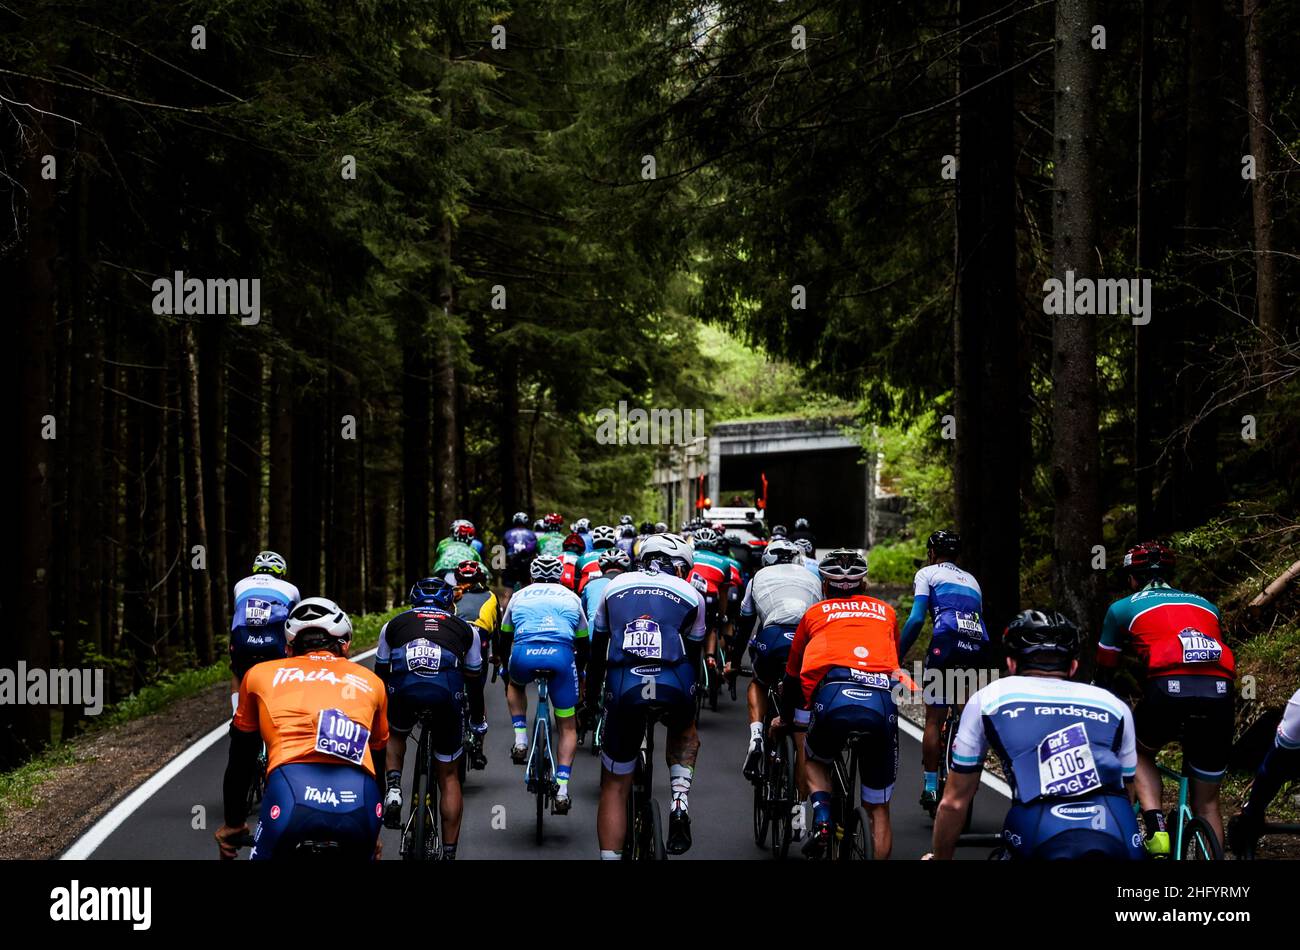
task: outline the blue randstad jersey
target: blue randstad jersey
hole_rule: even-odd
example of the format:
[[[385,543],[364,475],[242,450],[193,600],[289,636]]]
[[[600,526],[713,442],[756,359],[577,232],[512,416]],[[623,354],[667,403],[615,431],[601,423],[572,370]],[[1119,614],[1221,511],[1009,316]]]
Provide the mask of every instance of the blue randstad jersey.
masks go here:
[[[1000,756],[1016,802],[1026,804],[1038,800],[1068,799],[1102,792],[1123,793],[1136,768],[1136,750],[1132,715],[1127,705],[1106,690],[1087,684],[1040,676],[1006,676],[976,692],[964,709],[953,747],[953,770],[960,772],[978,771],[990,747]]]
[[[702,596],[692,585],[675,575],[657,572],[635,571],[622,574],[609,581],[597,603],[592,629],[610,634],[608,661],[611,666],[648,662],[671,665],[685,659],[685,640],[702,640],[705,635],[705,614]]]

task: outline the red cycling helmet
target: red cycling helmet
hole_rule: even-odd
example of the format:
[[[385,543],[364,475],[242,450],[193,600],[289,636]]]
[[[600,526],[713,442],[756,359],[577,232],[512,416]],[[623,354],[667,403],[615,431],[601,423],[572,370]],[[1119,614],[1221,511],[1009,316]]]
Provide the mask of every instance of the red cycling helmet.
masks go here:
[[[1166,575],[1172,572],[1175,565],[1175,556],[1173,550],[1162,541],[1145,541],[1137,544],[1126,552],[1122,564],[1123,572],[1136,575]]]
[[[553,512],[544,516],[543,523],[547,529],[557,529],[563,525],[563,517],[558,513]]]
[[[476,531],[473,524],[467,520],[459,519],[452,524],[452,537],[459,541],[468,541],[474,539]]]
[[[579,553],[584,553],[586,550],[586,545],[584,539],[577,532],[571,532],[564,540],[562,544],[562,550],[566,552]]]
[[[466,559],[458,564],[455,572],[458,582],[472,584],[486,579],[486,574],[482,563],[478,560]]]

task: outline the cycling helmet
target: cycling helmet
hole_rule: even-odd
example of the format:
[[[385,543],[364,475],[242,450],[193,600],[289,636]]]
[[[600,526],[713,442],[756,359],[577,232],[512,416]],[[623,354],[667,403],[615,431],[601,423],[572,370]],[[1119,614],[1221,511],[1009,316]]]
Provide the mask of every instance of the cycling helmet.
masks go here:
[[[927,540],[927,548],[940,555],[956,556],[960,550],[960,536],[954,531],[942,529],[931,534]]]
[[[684,574],[695,562],[690,544],[678,535],[665,533],[651,535],[642,542],[639,553],[639,563],[642,568],[673,573]]]
[[[526,512],[520,511],[514,514],[512,520],[512,525],[520,527],[525,527],[529,524]]]
[[[1082,646],[1080,632],[1074,623],[1059,612],[1049,612],[1030,609],[1023,611],[1010,621],[1004,631],[1003,642],[1008,654],[1016,659],[1021,669],[1059,670],[1068,668],[1071,661],[1077,658]]]
[[[668,525],[664,522],[660,521],[655,523],[654,528],[654,533],[659,534],[663,534],[668,533]]]
[[[636,536],[636,530],[634,526],[630,524],[621,525],[619,536],[623,539],[634,539]]]
[[[538,555],[530,564],[530,576],[534,581],[543,582],[559,582],[563,573],[563,564],[560,559],[552,555]]]
[[[415,582],[409,591],[408,598],[411,605],[417,607],[433,606],[449,611],[454,603],[455,589],[441,577],[427,577]]]
[[[633,517],[629,514],[625,514],[620,517],[618,524],[621,526],[629,526],[633,525]]]
[[[617,547],[603,550],[598,559],[599,568],[602,572],[613,569],[624,571],[630,570],[632,566],[631,557],[623,550]]]
[[[291,610],[285,624],[286,641],[292,644],[298,636],[309,633],[319,633],[321,646],[349,643],[354,630],[347,615],[334,601],[321,597],[311,597],[303,600]],[[306,645],[307,637],[301,644]]]
[[[712,528],[706,527],[702,527],[695,530],[693,537],[695,547],[709,549],[719,540],[719,536]]]
[[[575,553],[584,553],[586,550],[586,544],[581,535],[576,532],[572,532],[562,541],[562,550],[566,552]]]
[[[806,557],[811,557],[814,553],[814,547],[812,541],[806,538],[800,538],[794,542],[802,551]]]
[[[545,531],[545,523],[541,518],[533,522],[532,529],[535,533],[539,533]]]
[[[771,538],[775,539],[780,538],[784,538],[788,535],[788,530],[785,525],[779,524],[772,528],[771,533]]]
[[[868,572],[867,560],[861,552],[855,549],[842,548],[831,551],[818,563],[819,573],[824,582],[833,588],[841,590],[855,590],[864,582]],[[768,544],[769,550],[773,544]]]
[[[474,584],[487,581],[487,576],[484,566],[480,561],[473,559],[461,560],[455,571],[458,582],[468,584]]]
[[[804,557],[799,545],[786,539],[777,539],[767,545],[761,559],[764,566],[786,563],[800,563]]]
[[[809,530],[810,525],[808,519],[801,517],[796,519],[794,526],[794,530],[799,531],[804,531]]]
[[[724,523],[720,521],[716,521],[710,526],[718,535],[726,535],[726,527]]]
[[[558,513],[553,512],[544,516],[543,521],[545,530],[558,532],[563,524],[563,517]]]
[[[577,520],[574,526],[574,530],[578,533],[588,533],[592,527],[590,519],[584,517]]]
[[[643,536],[648,536],[654,534],[654,525],[647,521],[640,524],[639,534]]]
[[[591,533],[594,548],[612,547],[615,543],[617,539],[617,535],[613,526],[602,525],[593,529]]]
[[[1125,553],[1122,564],[1122,572],[1141,577],[1163,577],[1172,573],[1175,563],[1175,555],[1171,548],[1161,541],[1145,541],[1137,544]]]
[[[254,558],[252,571],[255,575],[260,573],[269,574],[282,578],[287,575],[287,564],[285,560],[280,554],[269,550],[258,553]]]
[[[451,535],[455,540],[465,542],[472,540],[475,536],[475,530],[474,526],[470,521],[463,519],[458,519],[451,524]]]

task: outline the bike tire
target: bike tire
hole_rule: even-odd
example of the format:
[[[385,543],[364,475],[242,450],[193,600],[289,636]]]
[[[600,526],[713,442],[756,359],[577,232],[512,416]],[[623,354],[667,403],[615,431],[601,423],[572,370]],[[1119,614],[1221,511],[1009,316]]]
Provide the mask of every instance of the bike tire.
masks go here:
[[[720,677],[715,670],[713,674],[710,678],[708,694],[710,711],[716,713],[718,710],[721,687]]]
[[[410,836],[403,858],[410,861],[424,861],[427,855],[425,843],[428,830],[427,825],[427,809],[424,802],[426,791],[424,755],[424,738],[422,734],[414,772],[412,777],[410,807],[414,810]]]
[[[1189,861],[1224,861],[1224,854],[1222,845],[1209,823],[1201,817],[1193,817],[1184,824],[1182,830],[1180,860]]]
[[[540,846],[544,843],[544,815],[550,788],[551,777],[549,766],[549,733],[543,729],[537,745],[537,760],[538,764],[535,790],[536,812],[535,843]]]
[[[773,817],[772,853],[775,860],[785,860],[788,856],[793,834],[793,808],[798,800],[795,779],[795,750],[793,740],[789,735],[784,735],[777,745],[777,755],[773,758],[772,791],[776,811]]]
[[[657,799],[651,798],[648,804],[648,833],[651,837],[647,851],[648,859],[659,861],[667,861],[667,856],[662,815],[660,805]]]
[[[859,806],[847,813],[847,821],[841,845],[841,860],[862,861],[874,861],[874,843],[870,818],[864,807]]]
[[[759,781],[754,784],[753,791],[753,832],[756,846],[761,849],[766,848],[768,831],[771,825],[771,818],[767,796],[768,784],[765,777],[760,777]]]

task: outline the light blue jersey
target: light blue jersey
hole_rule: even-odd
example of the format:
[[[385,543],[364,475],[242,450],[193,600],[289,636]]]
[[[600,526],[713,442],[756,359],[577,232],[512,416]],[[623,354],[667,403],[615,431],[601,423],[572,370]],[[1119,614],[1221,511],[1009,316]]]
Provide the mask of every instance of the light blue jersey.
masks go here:
[[[574,593],[559,583],[531,583],[515,593],[509,599],[500,627],[501,631],[512,636],[514,644],[529,643],[563,643],[571,646],[575,640],[588,637],[588,621],[581,599]]]

